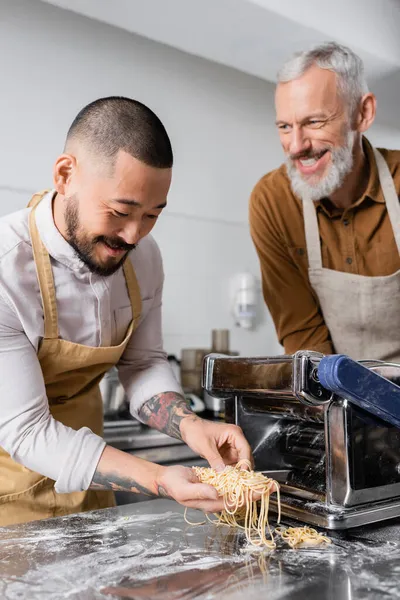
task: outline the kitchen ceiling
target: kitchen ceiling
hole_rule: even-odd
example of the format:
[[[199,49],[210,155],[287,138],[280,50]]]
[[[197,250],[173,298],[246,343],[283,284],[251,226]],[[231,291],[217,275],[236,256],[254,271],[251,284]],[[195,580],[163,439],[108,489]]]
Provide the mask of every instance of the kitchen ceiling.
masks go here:
[[[397,97],[400,87],[400,0],[308,0],[304,3],[297,0],[41,0],[48,3],[112,25],[200,57],[228,66],[269,81],[275,81],[276,71],[288,55],[295,51],[326,40],[335,40],[350,46],[363,57],[370,86],[378,95],[384,120],[389,122],[398,116]]]

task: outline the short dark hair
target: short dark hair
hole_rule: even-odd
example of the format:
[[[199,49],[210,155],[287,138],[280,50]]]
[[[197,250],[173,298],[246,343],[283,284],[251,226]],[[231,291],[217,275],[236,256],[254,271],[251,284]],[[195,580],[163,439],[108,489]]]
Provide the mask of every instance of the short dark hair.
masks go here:
[[[66,146],[71,139],[86,140],[92,149],[107,158],[112,159],[121,150],[150,166],[161,168],[171,168],[173,163],[173,153],[169,137],[161,121],[153,111],[139,101],[124,97],[113,96],[98,99],[84,107],[75,118],[67,134]]]

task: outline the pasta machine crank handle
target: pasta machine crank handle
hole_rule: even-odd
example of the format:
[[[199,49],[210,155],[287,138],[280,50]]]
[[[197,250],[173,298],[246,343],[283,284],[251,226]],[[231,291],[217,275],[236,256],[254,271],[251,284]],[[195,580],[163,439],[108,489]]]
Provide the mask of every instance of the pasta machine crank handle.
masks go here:
[[[318,366],[318,377],[322,386],[379,418],[384,420],[400,428],[400,387],[367,367],[345,355],[324,355]]]

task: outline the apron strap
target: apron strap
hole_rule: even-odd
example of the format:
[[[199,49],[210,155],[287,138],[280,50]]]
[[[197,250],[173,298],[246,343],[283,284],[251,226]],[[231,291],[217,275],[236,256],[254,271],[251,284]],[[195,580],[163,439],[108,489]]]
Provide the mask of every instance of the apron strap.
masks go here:
[[[141,315],[142,307],[141,295],[139,286],[136,275],[131,262],[129,255],[123,265],[123,267],[126,283],[131,304],[132,308],[132,316],[133,320],[132,323],[134,323],[133,330],[137,327],[138,322]]]
[[[44,317],[44,339],[59,339],[58,320],[56,298],[53,274],[49,255],[45,247],[42,242],[37,228],[35,216],[37,206],[40,201],[47,192],[43,192],[33,196],[28,206],[33,206],[29,216],[29,227],[32,244],[33,255],[37,273],[42,301]]]
[[[33,195],[27,206],[27,207],[32,208],[36,207],[44,196],[51,191],[50,189],[46,189]]]
[[[308,258],[309,268],[313,270],[322,269],[322,256],[319,232],[317,213],[314,202],[309,198],[303,198],[302,202],[304,219],[304,223],[307,254]]]
[[[378,169],[380,183],[386,203],[387,210],[392,227],[399,254],[400,254],[400,203],[392,177],[387,164],[381,153],[377,150],[373,149]]]

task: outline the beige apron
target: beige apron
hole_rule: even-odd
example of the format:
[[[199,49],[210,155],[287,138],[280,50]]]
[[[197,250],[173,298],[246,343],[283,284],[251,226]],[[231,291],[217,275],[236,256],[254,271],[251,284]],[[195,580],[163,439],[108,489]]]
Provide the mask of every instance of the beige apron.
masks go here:
[[[319,300],[323,316],[330,333],[335,352],[348,355],[357,360],[368,358],[400,362],[400,270],[389,276],[370,277],[336,271],[322,267],[322,258],[316,210],[314,203],[310,200],[304,199],[303,204],[305,232],[309,266],[309,280]],[[380,182],[399,253],[400,253],[400,202],[388,166],[382,155],[374,149]]]
[[[43,374],[51,414],[55,419],[76,430],[86,426],[98,435],[103,436],[103,406],[99,387],[99,383],[104,373],[118,362],[127,345],[131,335],[137,326],[141,311],[141,297],[135,274],[130,260],[126,260],[123,267],[132,309],[133,318],[129,326],[124,339],[119,345],[108,347],[91,347],[59,339],[57,309],[54,282],[49,255],[40,239],[35,220],[35,208],[46,192],[34,195],[29,205],[33,207],[29,217],[29,225],[34,257],[43,305],[44,321],[44,336],[38,351],[38,357]],[[13,460],[4,450],[0,448],[0,526],[107,507],[115,504],[113,492],[91,490],[58,495],[54,489],[54,481],[30,470]],[[51,453],[51,447],[47,450]]]

